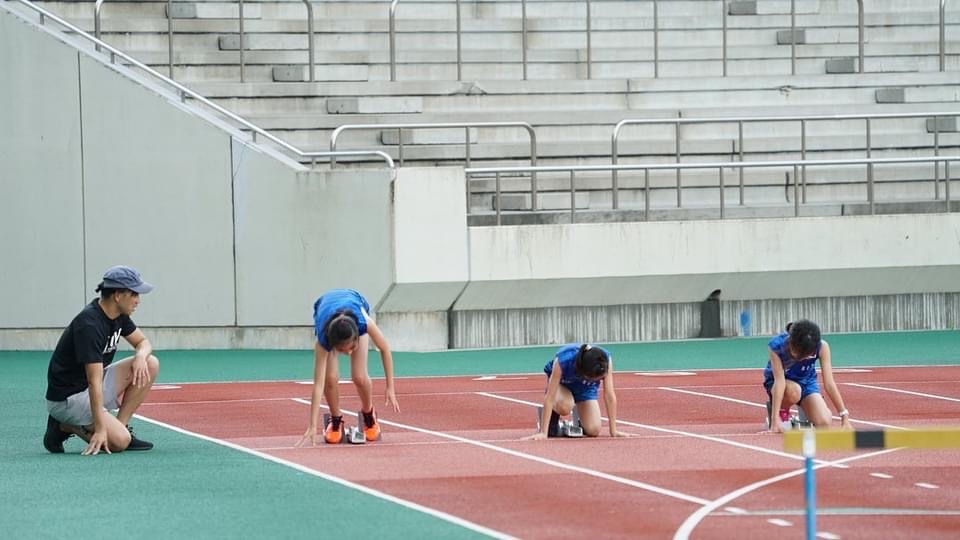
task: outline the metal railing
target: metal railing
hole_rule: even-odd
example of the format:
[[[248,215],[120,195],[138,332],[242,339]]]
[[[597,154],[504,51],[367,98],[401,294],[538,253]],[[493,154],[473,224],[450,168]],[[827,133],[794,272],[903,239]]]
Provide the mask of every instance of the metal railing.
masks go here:
[[[679,163],[682,155],[680,145],[680,125],[701,124],[736,124],[738,128],[738,138],[737,149],[740,161],[743,161],[745,152],[744,137],[744,124],[757,123],[798,122],[800,129],[800,147],[801,159],[806,159],[807,149],[807,123],[821,121],[863,120],[865,128],[865,144],[864,151],[869,159],[872,151],[871,122],[877,120],[913,118],[933,118],[934,153],[939,156],[940,148],[940,125],[939,118],[960,116],[960,112],[955,111],[935,112],[886,113],[868,114],[769,116],[696,118],[625,119],[617,123],[613,130],[611,138],[611,163],[617,165],[619,158],[619,138],[625,126],[674,124],[675,161]],[[618,207],[617,189],[618,181],[618,169],[612,169],[613,201],[613,209]],[[935,197],[939,198],[939,168],[935,172]],[[740,204],[743,204],[743,169],[740,169]],[[678,189],[677,198],[677,206],[681,204],[680,193]],[[802,175],[805,182],[807,169],[803,169]],[[677,175],[677,184],[681,183],[679,169]],[[872,181],[872,167],[867,171]]]
[[[536,166],[537,156],[537,142],[535,130],[529,123],[523,122],[456,122],[452,123],[362,124],[348,124],[337,127],[331,134],[329,146],[331,151],[336,151],[340,135],[347,131],[368,131],[396,129],[398,134],[398,161],[401,167],[404,162],[404,155],[403,130],[432,129],[465,129],[465,158],[466,166],[470,167],[471,159],[470,147],[471,141],[470,128],[516,128],[523,129],[528,132],[530,149],[529,159],[532,166]],[[335,165],[337,161],[330,162]]]
[[[391,0],[389,12],[390,81],[396,81],[396,14],[400,0]],[[302,0],[307,10],[307,25],[309,80],[315,81],[315,67],[314,18],[311,0]],[[523,80],[528,79],[528,25],[526,0],[521,0],[521,59]],[[586,78],[592,80],[593,66],[592,36],[593,32],[591,0],[585,0],[586,18]],[[728,0],[720,0],[722,28],[722,76],[728,76]],[[654,78],[659,77],[659,53],[660,33],[658,0],[651,0],[653,10],[653,60]],[[456,10],[456,62],[457,80],[463,80],[461,0],[455,0]],[[864,73],[864,50],[865,38],[864,5],[863,0],[858,0],[858,72]],[[238,0],[239,6],[238,18],[240,39],[239,54],[240,80],[245,82],[244,0]],[[939,0],[939,71],[945,71],[945,0]],[[795,0],[790,0],[791,74],[796,74],[796,15]],[[167,0],[168,44],[168,76],[173,79],[173,27],[171,9],[173,0]],[[101,10],[104,0],[97,0],[95,4],[95,35],[100,40]]]
[[[168,52],[168,77],[173,80],[173,27],[171,9],[172,11],[172,0],[167,0],[166,10],[167,16]],[[98,41],[101,41],[101,15],[102,5],[105,0],[96,0],[94,13],[95,31],[95,36]],[[96,49],[99,53],[101,50],[100,45],[96,43]]]
[[[471,154],[470,150],[471,140],[470,129],[475,128],[504,128],[523,129],[527,132],[529,139],[529,154],[530,166],[537,166],[537,141],[535,129],[529,123],[523,122],[459,122],[457,123],[421,123],[399,124],[348,124],[337,127],[331,134],[329,146],[331,152],[337,152],[337,146],[339,138],[344,132],[353,131],[397,130],[398,145],[398,162],[401,167],[404,162],[404,145],[403,136],[404,130],[433,129],[463,129],[465,133],[465,163],[468,168],[471,163]],[[331,167],[336,166],[336,157],[331,159]],[[534,188],[534,200],[536,196],[536,189]]]
[[[315,82],[315,54],[314,31],[314,14],[312,4],[309,0],[302,0],[306,8],[307,12],[308,48],[309,78],[310,82]]]
[[[389,36],[390,80],[396,82],[396,15],[400,0],[391,0],[389,12]],[[593,32],[592,15],[593,11],[591,0],[584,0],[585,5],[586,73],[587,79],[593,79],[593,56],[592,37]],[[521,56],[522,76],[523,80],[528,80],[528,33],[527,0],[521,0]],[[651,0],[653,12],[653,60],[654,78],[659,77],[659,51],[660,33],[658,0]],[[722,28],[722,74],[727,77],[728,51],[728,28],[727,24],[728,0],[720,0]],[[456,62],[457,80],[462,80],[462,34],[461,1],[456,0],[456,40],[457,58]],[[795,0],[791,0],[791,32],[795,32],[795,21],[793,5]],[[795,72],[795,42],[791,54]]]
[[[109,63],[117,66],[117,58],[123,59],[124,63],[139,69],[176,90],[179,100],[184,103],[190,98],[250,131],[251,142],[257,143],[258,134],[299,159],[309,159],[314,166],[318,159],[327,158],[334,159],[340,157],[375,157],[384,161],[390,169],[395,169],[394,161],[386,152],[373,150],[341,151],[332,152],[316,151],[303,151],[284,141],[256,125],[220,106],[172,79],[160,73],[123,52],[89,34],[76,26],[47,10],[34,4],[28,0],[5,0],[19,2],[40,15],[40,23],[45,24],[47,18],[69,30],[78,37],[82,38],[109,52]]]
[[[649,220],[650,210],[650,190],[649,171],[664,170],[715,169],[718,173],[719,205],[719,214],[721,219],[726,217],[724,169],[765,168],[793,168],[793,175],[791,185],[793,191],[794,215],[800,216],[800,190],[798,170],[803,167],[865,165],[869,168],[877,165],[907,163],[944,163],[947,173],[945,207],[946,213],[951,211],[949,163],[960,161],[960,156],[931,156],[927,157],[876,158],[820,160],[797,160],[746,162],[724,162],[669,164],[589,165],[523,167],[503,167],[469,168],[465,169],[468,185],[471,179],[479,176],[495,178],[496,225],[502,224],[500,199],[501,195],[501,177],[505,174],[531,174],[533,187],[536,188],[536,174],[556,172],[567,172],[570,176],[570,214],[572,223],[576,210],[575,174],[579,172],[642,171],[644,175],[644,210],[643,221]],[[871,177],[867,179],[867,201],[871,215],[875,214],[875,206],[874,183]],[[683,189],[678,184],[677,189]]]
[[[939,69],[942,73],[945,69],[945,0],[940,0],[939,5]]]
[[[864,44],[865,40],[864,33],[864,7],[863,0],[857,0],[858,6],[858,73],[864,73]]]

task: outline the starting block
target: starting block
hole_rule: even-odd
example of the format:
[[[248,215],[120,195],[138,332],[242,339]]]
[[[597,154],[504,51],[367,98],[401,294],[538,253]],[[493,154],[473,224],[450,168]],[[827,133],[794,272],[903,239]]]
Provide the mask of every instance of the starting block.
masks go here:
[[[575,407],[571,416],[572,420],[565,420],[561,419],[558,424],[557,437],[580,438],[584,436],[578,412]],[[542,419],[543,407],[539,406],[537,409],[537,430],[541,429],[540,423]]]
[[[345,439],[348,443],[353,444],[365,444],[366,440],[363,430],[355,426],[351,426],[346,429],[345,434]]]
[[[802,408],[798,406],[797,411],[791,410],[789,420],[782,422],[782,427],[784,431],[803,429],[812,429],[812,422],[810,422]],[[769,429],[769,419],[771,411],[771,402],[767,400],[766,405],[767,416],[765,422],[766,427]]]
[[[366,440],[364,432],[361,426],[363,425],[362,414],[358,412],[358,426],[349,426],[343,425],[344,431],[344,435],[341,439],[340,443],[361,444],[365,444]],[[324,413],[323,418],[323,425],[325,426],[329,423],[331,415],[328,413]]]

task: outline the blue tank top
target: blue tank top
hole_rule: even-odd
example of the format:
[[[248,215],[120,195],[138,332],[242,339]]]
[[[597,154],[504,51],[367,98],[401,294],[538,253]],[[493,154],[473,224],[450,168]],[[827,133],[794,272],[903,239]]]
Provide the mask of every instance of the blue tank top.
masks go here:
[[[357,324],[360,337],[367,333],[367,324],[365,315],[369,315],[370,309],[368,302],[359,292],[351,289],[333,289],[321,296],[314,304],[314,311],[313,315],[315,331],[318,341],[324,350],[331,352],[332,348],[327,341],[325,329],[329,322],[338,312],[342,311],[353,318]]]
[[[582,344],[568,344],[559,349],[555,356],[559,363],[561,370],[561,383],[567,386],[577,384],[589,387],[599,387],[601,380],[593,381],[577,377],[575,363],[576,355]],[[544,371],[548,377],[552,375],[553,363],[553,358],[544,366]],[[608,358],[612,358],[607,350],[598,347],[595,347],[605,352]]]
[[[788,333],[784,332],[775,337],[769,341],[768,346],[771,350],[775,352],[780,359],[784,369],[785,374],[785,378],[796,381],[802,381],[810,379],[816,379],[816,363],[819,358],[822,344],[818,344],[816,350],[813,355],[802,359],[795,359],[791,357],[787,349],[787,341]],[[768,359],[767,365],[764,371],[765,378],[769,379],[773,379],[772,367]]]

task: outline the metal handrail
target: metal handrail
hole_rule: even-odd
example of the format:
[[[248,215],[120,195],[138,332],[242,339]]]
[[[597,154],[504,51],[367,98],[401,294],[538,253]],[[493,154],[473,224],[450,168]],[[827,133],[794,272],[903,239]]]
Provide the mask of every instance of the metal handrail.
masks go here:
[[[309,73],[310,81],[315,83],[315,55],[314,32],[314,14],[312,5],[310,0],[302,0],[307,10],[308,43],[308,51]]]
[[[396,12],[398,8],[399,0],[392,0],[389,10],[389,32],[390,78],[391,81],[396,81]],[[456,0],[456,13],[457,73],[457,80],[462,80],[462,57],[461,0]]]
[[[240,79],[241,82],[245,82],[245,51],[244,14],[244,0],[238,0],[238,5],[239,41],[239,57]]]
[[[149,67],[129,55],[89,34],[76,26],[49,11],[34,4],[29,0],[14,0],[33,10],[41,15],[41,24],[47,17],[71,31],[75,35],[103,48],[109,53],[110,65],[116,65],[116,58],[118,57],[177,90],[179,99],[185,103],[187,98],[191,98],[251,131],[251,141],[256,143],[258,134],[299,158],[310,159],[313,164],[317,158],[356,157],[379,157],[392,169],[396,168],[393,159],[385,152],[372,150],[327,152],[323,151],[305,152],[282,140],[258,126],[213,102],[183,85]]]
[[[172,0],[167,0],[167,9],[168,57],[168,75],[172,80],[173,76],[173,48],[172,44],[173,34],[173,27],[171,10],[172,8]],[[105,0],[96,0],[94,13],[95,33],[96,40],[101,40],[101,15],[102,5]],[[95,48],[98,52],[102,51],[98,43]]]
[[[399,0],[392,0],[389,10],[389,38],[390,60],[390,81],[396,81],[396,57],[395,34],[395,16]]]
[[[522,33],[521,37],[522,45],[522,70],[523,80],[527,80],[528,76],[528,40],[526,0],[521,0],[521,29]]]
[[[790,16],[791,24],[791,29],[790,33],[791,39],[791,74],[796,76],[796,17],[795,0],[791,0],[791,12]]]
[[[945,0],[940,0],[939,13],[939,69],[942,73],[945,69]]]
[[[510,122],[470,122],[436,123],[353,124],[341,125],[332,132],[329,145],[330,151],[336,151],[339,137],[343,133],[347,131],[361,131],[396,129],[398,133],[399,163],[403,166],[403,130],[408,129],[467,129],[465,138],[466,156],[466,161],[468,168],[470,163],[470,156],[469,147],[470,143],[469,128],[521,128],[527,131],[529,137],[531,166],[536,166],[537,158],[537,142],[535,130],[531,124],[524,122]],[[331,165],[336,165],[336,160],[331,160]]]
[[[801,156],[806,159],[806,122],[818,121],[865,120],[866,133],[865,149],[869,156],[872,145],[870,133],[870,124],[871,120],[934,117],[934,152],[939,154],[939,124],[936,118],[960,116],[960,112],[954,111],[937,112],[875,113],[829,115],[752,116],[728,117],[686,118],[623,119],[614,126],[611,138],[611,163],[617,165],[619,157],[619,137],[624,127],[632,125],[645,125],[668,124],[674,125],[676,156],[677,163],[680,158],[679,130],[681,125],[690,124],[716,124],[725,123],[738,125],[738,149],[741,162],[744,156],[743,124],[748,123],[785,122],[801,122]],[[617,170],[613,169],[612,175],[614,208],[617,209]],[[741,169],[740,173],[741,191],[741,205],[743,200],[742,190],[743,178]]]
[[[314,25],[313,7],[309,0],[302,0],[307,10],[308,63],[309,77],[310,82],[315,82],[315,64]],[[245,19],[243,7],[244,5],[244,0],[238,0],[239,9],[238,13],[239,35],[240,81],[245,83],[245,38],[244,23]]]
[[[645,175],[644,193],[649,193],[649,170],[715,169],[719,170],[720,208],[720,219],[725,217],[724,191],[725,187],[723,170],[729,168],[767,168],[792,167],[794,171],[793,179],[794,209],[795,216],[799,216],[799,187],[797,171],[800,167],[866,165],[871,168],[875,165],[902,163],[945,163],[947,172],[946,193],[946,211],[951,213],[949,162],[960,162],[960,156],[929,156],[921,157],[839,159],[827,160],[793,160],[746,162],[721,162],[654,164],[566,165],[465,168],[467,178],[483,175],[493,175],[497,179],[496,194],[498,202],[500,195],[500,177],[504,174],[530,174],[535,178],[536,173],[563,172],[571,172],[571,186],[573,186],[573,175],[577,172],[643,171]],[[867,196],[871,214],[875,214],[875,203],[872,177],[867,179]],[[650,196],[644,196],[644,220],[649,220]],[[502,224],[499,202],[496,211],[498,225]],[[571,217],[575,210],[575,201],[571,196]]]
[[[591,37],[592,29],[591,6],[591,0],[586,0],[586,53],[587,75],[587,79],[592,79],[592,41]]]
[[[858,4],[858,73],[864,73],[864,44],[865,40],[864,33],[864,7],[863,0],[857,0]]]
[[[653,42],[654,64],[654,78],[658,78],[659,74],[659,28],[658,5],[657,0],[653,0]]]

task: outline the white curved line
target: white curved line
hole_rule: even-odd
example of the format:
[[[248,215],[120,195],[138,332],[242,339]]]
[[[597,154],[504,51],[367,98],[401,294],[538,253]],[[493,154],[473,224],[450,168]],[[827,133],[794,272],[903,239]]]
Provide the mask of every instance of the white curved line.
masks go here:
[[[770,484],[786,479],[803,474],[806,469],[800,469],[786,473],[742,487],[719,498],[700,508],[686,519],[674,535],[673,540],[688,540],[690,535],[702,519],[718,508],[745,494]],[[899,450],[902,448],[892,448],[870,453],[857,455],[832,462],[823,463],[814,467],[816,469],[880,455]]]

